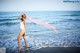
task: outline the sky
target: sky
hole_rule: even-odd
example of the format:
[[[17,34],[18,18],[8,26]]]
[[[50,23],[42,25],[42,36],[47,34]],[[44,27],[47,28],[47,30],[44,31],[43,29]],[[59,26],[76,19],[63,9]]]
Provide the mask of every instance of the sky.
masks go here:
[[[0,0],[0,11],[80,11],[80,5],[79,7],[80,3],[80,2],[73,2],[75,3],[69,2],[63,2],[63,0]]]

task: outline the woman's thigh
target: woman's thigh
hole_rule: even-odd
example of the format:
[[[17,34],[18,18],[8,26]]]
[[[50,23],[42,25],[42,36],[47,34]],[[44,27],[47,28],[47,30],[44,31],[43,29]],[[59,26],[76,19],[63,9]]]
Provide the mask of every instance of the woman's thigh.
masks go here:
[[[25,32],[24,30],[21,30],[18,36],[18,38],[22,37]]]

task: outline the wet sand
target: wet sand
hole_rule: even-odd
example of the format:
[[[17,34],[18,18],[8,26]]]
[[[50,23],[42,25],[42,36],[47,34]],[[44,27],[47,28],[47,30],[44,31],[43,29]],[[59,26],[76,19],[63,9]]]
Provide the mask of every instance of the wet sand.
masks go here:
[[[80,53],[80,47],[46,47],[48,48],[43,48],[35,50],[26,50],[19,52],[11,51],[13,52],[7,51],[7,53]]]
[[[36,50],[29,50],[28,53],[80,53],[80,47],[65,47],[67,48],[63,47],[53,47],[49,48],[43,48]]]

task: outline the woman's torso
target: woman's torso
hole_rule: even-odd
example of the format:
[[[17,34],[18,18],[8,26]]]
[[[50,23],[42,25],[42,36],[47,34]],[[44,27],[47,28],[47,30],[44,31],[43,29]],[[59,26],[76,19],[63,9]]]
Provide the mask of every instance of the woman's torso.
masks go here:
[[[24,23],[22,22],[20,22],[20,29],[23,30],[25,29]]]

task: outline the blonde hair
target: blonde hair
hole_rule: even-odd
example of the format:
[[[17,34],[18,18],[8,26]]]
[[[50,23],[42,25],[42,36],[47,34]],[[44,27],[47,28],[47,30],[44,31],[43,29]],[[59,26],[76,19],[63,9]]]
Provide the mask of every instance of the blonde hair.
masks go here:
[[[21,19],[19,15],[18,17],[19,21]]]
[[[21,20],[26,19],[26,14],[21,14],[23,15],[18,16],[18,19]]]

